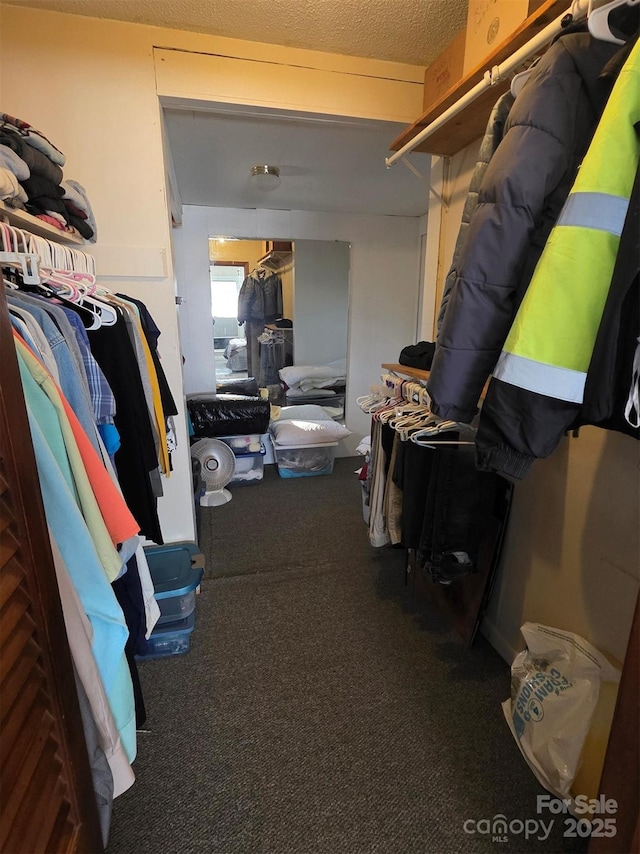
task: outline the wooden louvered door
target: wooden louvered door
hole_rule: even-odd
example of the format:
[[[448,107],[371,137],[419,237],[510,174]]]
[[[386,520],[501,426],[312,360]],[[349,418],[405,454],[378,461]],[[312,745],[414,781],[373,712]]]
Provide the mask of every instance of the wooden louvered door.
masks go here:
[[[0,285],[0,851],[4,854],[41,854],[45,852],[101,852],[103,848],[69,649],[64,625],[27,418],[4,294]]]

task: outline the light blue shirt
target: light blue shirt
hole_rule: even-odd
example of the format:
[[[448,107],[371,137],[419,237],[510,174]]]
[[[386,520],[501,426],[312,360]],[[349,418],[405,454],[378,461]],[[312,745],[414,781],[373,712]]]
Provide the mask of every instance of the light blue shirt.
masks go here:
[[[62,434],[54,407],[49,412],[39,397],[47,397],[31,376],[19,354],[18,358],[47,522],[93,629],[92,649],[115,722],[130,762],[136,755],[135,710],[132,682],[124,651],[129,634],[122,610],[107,579],[94,547],[92,539],[63,472],[67,452],[61,452]],[[60,456],[61,467],[55,457]]]

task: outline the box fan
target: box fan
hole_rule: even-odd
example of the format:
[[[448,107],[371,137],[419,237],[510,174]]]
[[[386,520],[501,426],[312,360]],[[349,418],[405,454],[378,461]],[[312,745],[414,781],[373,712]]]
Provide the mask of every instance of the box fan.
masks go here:
[[[234,476],[236,468],[236,458],[230,447],[222,441],[212,438],[204,438],[194,443],[190,450],[192,456],[201,463],[201,475],[205,485],[206,492],[200,499],[201,506],[216,506],[224,504],[231,500],[232,496],[230,491],[225,488]]]

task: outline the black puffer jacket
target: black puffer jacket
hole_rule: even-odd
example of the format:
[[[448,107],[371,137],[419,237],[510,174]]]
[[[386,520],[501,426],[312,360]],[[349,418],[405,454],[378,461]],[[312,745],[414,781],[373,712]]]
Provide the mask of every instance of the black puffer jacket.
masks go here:
[[[479,194],[479,202],[470,223],[457,276],[438,338],[428,387],[435,415],[467,423],[473,418],[484,383],[491,374],[542,251],[571,188],[611,88],[598,78],[603,68],[619,47],[592,38],[587,32],[563,34],[540,61],[510,110],[503,139],[487,168]]]

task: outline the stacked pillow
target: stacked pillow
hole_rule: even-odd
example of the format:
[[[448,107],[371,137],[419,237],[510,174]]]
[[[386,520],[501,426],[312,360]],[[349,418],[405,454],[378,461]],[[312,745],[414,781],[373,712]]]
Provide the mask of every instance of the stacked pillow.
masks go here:
[[[336,422],[324,411],[323,407],[316,405],[306,405],[302,406],[282,407],[279,419],[271,424],[271,434],[276,445],[286,446],[291,445],[309,445],[333,443],[349,436],[352,432],[343,425]]]

